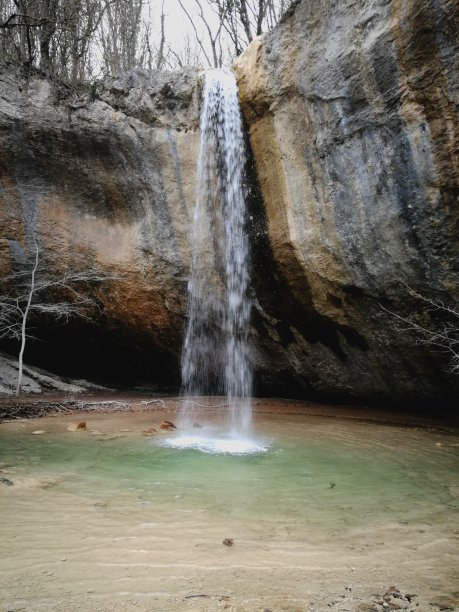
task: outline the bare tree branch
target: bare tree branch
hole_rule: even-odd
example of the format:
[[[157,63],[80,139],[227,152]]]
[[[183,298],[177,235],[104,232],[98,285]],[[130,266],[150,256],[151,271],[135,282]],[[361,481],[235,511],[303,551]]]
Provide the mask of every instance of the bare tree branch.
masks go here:
[[[156,65],[157,69],[161,69],[163,67],[164,61],[165,37],[165,21],[164,4],[164,0],[162,2],[160,21],[161,24],[160,29],[161,34],[160,35],[160,43],[157,58]]]
[[[185,7],[182,0],[178,0],[180,5],[187,17],[195,33],[196,39],[198,43],[209,66],[212,67],[212,63],[207,55],[205,47],[202,42],[200,36],[194,23],[194,21],[190,14]]]
[[[380,304],[381,308],[404,325],[400,330],[408,332],[414,332],[418,343],[428,346],[435,347],[450,355],[450,372],[459,374],[459,306],[448,306],[441,300],[436,300],[421,294],[403,282],[407,292],[421,303],[421,309],[410,316],[401,315],[386,308]],[[424,316],[424,321],[420,321],[420,315]],[[433,312],[438,317],[432,317]]]
[[[69,262],[63,267],[57,256],[53,257],[53,253],[58,253],[58,245],[65,241],[54,228],[52,236],[46,236],[37,230],[35,210],[21,201],[25,239],[24,258],[13,262],[13,269],[11,273],[0,278],[0,338],[11,338],[19,341],[17,395],[21,391],[23,372],[23,362],[27,341],[31,336],[29,331],[32,314],[52,317],[54,321],[68,322],[70,318],[77,317],[92,321],[94,313],[101,314],[102,310],[97,300],[90,296],[90,288],[103,282],[120,280],[120,276],[103,272],[90,266],[87,253],[73,253]],[[0,191],[6,208],[15,207],[24,197],[23,193],[12,189],[6,189],[0,183]],[[45,240],[57,248],[45,251],[42,245]],[[33,189],[40,189],[35,184]]]

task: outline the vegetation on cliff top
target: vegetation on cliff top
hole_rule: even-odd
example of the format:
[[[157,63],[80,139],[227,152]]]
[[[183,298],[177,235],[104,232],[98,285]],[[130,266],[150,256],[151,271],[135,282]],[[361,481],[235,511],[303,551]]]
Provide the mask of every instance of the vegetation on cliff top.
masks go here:
[[[6,0],[0,6],[0,53],[5,59],[21,65],[27,73],[38,69],[48,77],[53,77],[72,84],[118,74],[136,67],[147,69],[174,69],[186,66],[196,66],[217,68],[229,63],[246,48],[253,38],[273,28],[293,3],[289,0],[177,0],[177,4],[156,0]],[[178,43],[170,39],[170,24],[182,17],[187,27]]]

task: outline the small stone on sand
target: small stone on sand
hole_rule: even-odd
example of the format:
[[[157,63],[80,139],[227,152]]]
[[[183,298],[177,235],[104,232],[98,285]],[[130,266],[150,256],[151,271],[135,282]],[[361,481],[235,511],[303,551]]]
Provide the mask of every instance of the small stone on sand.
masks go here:
[[[74,423],[70,423],[68,427],[67,426],[67,431],[75,432],[82,431],[86,431],[86,422],[76,422]]]
[[[151,428],[147,430],[145,430],[142,432],[144,436],[152,436],[156,434],[157,434],[157,430],[155,428]]]

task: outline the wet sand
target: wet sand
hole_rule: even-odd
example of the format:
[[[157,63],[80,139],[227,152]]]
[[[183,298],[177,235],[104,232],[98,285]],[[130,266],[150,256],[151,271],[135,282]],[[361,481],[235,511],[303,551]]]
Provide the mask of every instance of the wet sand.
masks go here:
[[[176,414],[181,402],[180,397],[124,393],[89,393],[67,394],[51,392],[39,394],[31,394],[20,398],[0,396],[0,422],[13,420],[19,418],[30,418],[66,414],[106,413],[111,414],[121,412],[143,412]],[[392,408],[387,409],[370,406],[360,406],[333,404],[327,404],[298,400],[275,398],[253,398],[253,410],[255,414],[275,414],[315,416],[366,421],[392,425],[403,425],[409,427],[421,427],[459,431],[459,415],[453,410],[446,412],[438,406],[423,410]],[[203,398],[202,404],[221,405],[225,398]],[[215,410],[210,406],[209,411]]]

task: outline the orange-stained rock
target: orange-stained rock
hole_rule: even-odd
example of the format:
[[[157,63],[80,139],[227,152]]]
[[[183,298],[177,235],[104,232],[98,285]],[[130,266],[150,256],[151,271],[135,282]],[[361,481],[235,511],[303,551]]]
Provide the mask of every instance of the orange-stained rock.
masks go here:
[[[166,430],[170,431],[171,430],[175,430],[176,428],[175,424],[169,421],[166,420],[161,423],[160,427],[162,430]]]

